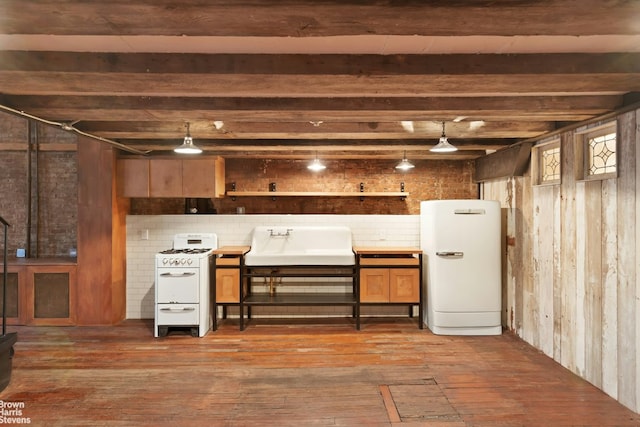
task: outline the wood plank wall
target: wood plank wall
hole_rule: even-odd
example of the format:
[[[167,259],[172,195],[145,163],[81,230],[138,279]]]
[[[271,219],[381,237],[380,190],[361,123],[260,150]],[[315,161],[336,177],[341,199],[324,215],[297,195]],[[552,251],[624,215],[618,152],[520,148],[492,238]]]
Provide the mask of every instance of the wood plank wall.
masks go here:
[[[562,162],[561,185],[533,186],[530,170],[525,176],[487,182],[482,185],[483,198],[501,201],[506,219],[506,252],[503,289],[504,323],[523,339],[636,412],[640,411],[640,287],[638,281],[640,262],[640,161],[637,154],[640,143],[640,109],[617,116],[618,142],[618,178],[586,182],[576,178],[576,169],[579,162],[573,130],[560,136]]]

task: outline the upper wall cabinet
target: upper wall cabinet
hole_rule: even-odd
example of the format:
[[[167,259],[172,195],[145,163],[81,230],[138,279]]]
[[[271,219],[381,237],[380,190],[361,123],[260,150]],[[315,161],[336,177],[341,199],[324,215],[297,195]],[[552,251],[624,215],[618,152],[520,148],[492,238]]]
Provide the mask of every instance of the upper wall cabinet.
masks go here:
[[[138,158],[122,158],[118,160],[117,170],[118,188],[118,195],[125,197],[175,197],[214,198],[223,197],[225,193],[225,170],[224,159],[220,157],[208,157],[195,159],[172,159],[160,158],[156,159]]]

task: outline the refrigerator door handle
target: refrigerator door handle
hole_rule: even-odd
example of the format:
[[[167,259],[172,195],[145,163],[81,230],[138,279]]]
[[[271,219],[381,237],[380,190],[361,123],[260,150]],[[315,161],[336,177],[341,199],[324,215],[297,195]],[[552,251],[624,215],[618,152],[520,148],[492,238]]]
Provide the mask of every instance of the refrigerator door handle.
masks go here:
[[[458,258],[463,257],[463,252],[436,252],[436,255],[441,257],[450,258]]]

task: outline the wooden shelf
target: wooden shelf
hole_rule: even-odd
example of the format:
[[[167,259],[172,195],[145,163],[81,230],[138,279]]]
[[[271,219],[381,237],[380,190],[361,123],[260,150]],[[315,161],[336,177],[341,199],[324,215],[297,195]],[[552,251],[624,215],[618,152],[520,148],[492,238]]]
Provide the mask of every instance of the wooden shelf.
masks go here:
[[[409,192],[310,192],[288,191],[227,191],[226,195],[232,197],[409,197]]]
[[[279,305],[283,306],[290,305],[310,305],[314,306],[333,305],[356,305],[356,300],[353,294],[349,293],[342,294],[336,293],[277,293],[273,296],[267,293],[255,293],[246,297],[244,301],[244,305]]]

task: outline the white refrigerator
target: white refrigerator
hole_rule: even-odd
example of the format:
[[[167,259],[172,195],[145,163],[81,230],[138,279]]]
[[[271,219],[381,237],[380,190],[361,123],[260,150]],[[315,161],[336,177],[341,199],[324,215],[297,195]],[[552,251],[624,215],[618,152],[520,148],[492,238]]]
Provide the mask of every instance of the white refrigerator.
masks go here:
[[[420,240],[423,253],[423,284],[427,302],[424,315],[428,327],[434,334],[447,335],[498,335],[502,333],[501,318],[501,209],[498,201],[478,200],[435,200],[421,202],[420,229]]]

